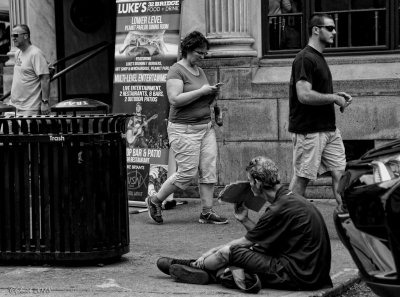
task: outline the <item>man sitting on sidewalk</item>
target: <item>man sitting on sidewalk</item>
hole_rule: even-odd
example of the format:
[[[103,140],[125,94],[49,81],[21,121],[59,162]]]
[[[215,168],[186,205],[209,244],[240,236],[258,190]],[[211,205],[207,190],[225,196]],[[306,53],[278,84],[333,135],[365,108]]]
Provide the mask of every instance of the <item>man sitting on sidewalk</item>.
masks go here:
[[[246,168],[248,178],[254,195],[261,197],[270,203],[256,224],[248,217],[248,209],[242,204],[235,204],[235,210],[234,214],[237,220],[241,222],[247,230],[245,236],[218,247],[212,249],[205,253],[198,260],[182,260],[165,257],[158,259],[157,266],[163,272],[170,275],[177,281],[198,284],[206,284],[213,281],[220,282],[224,285],[232,286],[232,282],[227,282],[228,270],[225,268],[230,267],[231,278],[239,289],[250,292],[256,293],[263,287],[291,290],[313,290],[332,285],[329,274],[330,270],[331,256],[330,240],[324,220],[317,208],[303,197],[290,191],[285,187],[281,186],[279,180],[278,169],[274,162],[267,158],[261,156],[253,159]]]

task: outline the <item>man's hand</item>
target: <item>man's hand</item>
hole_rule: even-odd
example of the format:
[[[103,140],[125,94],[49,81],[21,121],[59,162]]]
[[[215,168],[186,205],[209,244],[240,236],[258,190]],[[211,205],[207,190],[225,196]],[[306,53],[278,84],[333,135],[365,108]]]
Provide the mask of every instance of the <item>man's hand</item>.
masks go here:
[[[202,255],[201,257],[196,260],[196,261],[191,263],[191,266],[195,268],[204,269],[204,261],[205,259]]]
[[[133,129],[134,123],[133,119],[131,118],[130,118],[127,125],[127,129]]]
[[[352,102],[352,96],[344,92],[339,92],[335,94],[345,99],[344,100],[340,100],[335,104],[338,104],[340,107],[340,111],[343,113],[346,107],[347,108]]]
[[[242,203],[235,203],[234,206],[234,215],[237,220],[241,222],[244,222],[247,218],[248,220],[248,209],[244,204],[244,202],[240,202]]]
[[[341,203],[337,205],[336,210],[339,214],[344,213],[346,213],[347,212],[343,204]]]
[[[40,111],[41,115],[46,115],[50,114],[51,110],[50,109],[49,101],[46,102],[48,103],[41,102],[40,107]]]

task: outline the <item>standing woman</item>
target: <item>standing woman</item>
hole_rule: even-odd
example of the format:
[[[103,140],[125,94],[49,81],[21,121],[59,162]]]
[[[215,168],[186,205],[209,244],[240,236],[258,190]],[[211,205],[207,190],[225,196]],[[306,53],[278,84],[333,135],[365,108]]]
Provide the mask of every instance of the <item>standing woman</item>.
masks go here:
[[[186,36],[181,43],[182,59],[170,67],[167,77],[167,93],[170,105],[168,132],[170,147],[173,151],[177,165],[177,171],[166,180],[157,194],[146,198],[149,214],[152,219],[159,224],[163,223],[161,211],[161,204],[169,195],[180,189],[185,190],[198,173],[199,181],[199,189],[202,208],[199,223],[224,224],[228,223],[227,219],[220,216],[212,209],[213,201],[214,186],[217,180],[216,170],[217,150],[216,134],[211,121],[211,113],[210,106],[218,93],[219,87],[210,85],[203,70],[197,65],[207,54],[209,47],[209,42],[200,32],[194,31]]]

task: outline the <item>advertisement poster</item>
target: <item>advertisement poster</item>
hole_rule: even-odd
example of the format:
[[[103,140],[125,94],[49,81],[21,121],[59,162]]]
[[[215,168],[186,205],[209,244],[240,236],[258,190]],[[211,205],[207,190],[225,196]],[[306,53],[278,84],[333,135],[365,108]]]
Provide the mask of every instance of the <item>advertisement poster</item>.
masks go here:
[[[181,1],[138,1],[116,0],[117,5],[113,102],[113,113],[131,113],[132,117],[127,122],[126,138],[127,142],[127,155],[128,197],[130,201],[144,201],[147,195],[157,191],[167,177],[169,152],[168,147],[167,124],[169,105],[166,92],[166,76],[171,65],[177,61],[180,39],[179,35],[181,6]]]

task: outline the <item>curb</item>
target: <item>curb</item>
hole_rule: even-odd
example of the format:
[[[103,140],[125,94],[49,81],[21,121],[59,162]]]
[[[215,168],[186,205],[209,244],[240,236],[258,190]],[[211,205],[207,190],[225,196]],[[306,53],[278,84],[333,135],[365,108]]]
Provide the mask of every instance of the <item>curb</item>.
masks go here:
[[[324,297],[332,297],[339,296],[353,285],[361,281],[361,278],[358,276],[356,276],[351,278],[345,282],[340,284],[333,288],[326,291],[321,295],[319,296]]]

